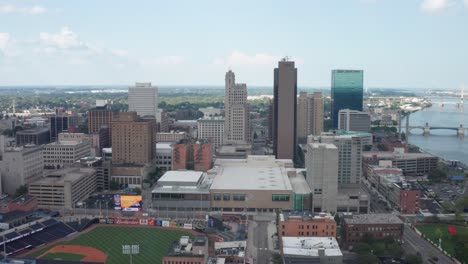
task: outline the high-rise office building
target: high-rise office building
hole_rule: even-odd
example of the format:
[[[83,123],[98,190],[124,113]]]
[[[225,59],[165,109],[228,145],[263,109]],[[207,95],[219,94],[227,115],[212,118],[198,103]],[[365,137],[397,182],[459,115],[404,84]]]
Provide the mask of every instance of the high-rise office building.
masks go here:
[[[326,143],[333,144],[338,147],[339,152],[338,173],[338,183],[340,187],[352,187],[359,188],[362,174],[362,150],[365,143],[371,135],[366,133],[343,135],[326,135],[324,132],[320,138],[320,143]]]
[[[309,98],[307,92],[300,92],[299,96],[297,100],[297,131],[297,137],[299,142],[301,141],[309,135],[308,126],[308,104]]]
[[[274,108],[273,106],[274,118],[273,122],[274,126],[273,135],[274,153],[277,159],[291,159],[295,161],[297,141],[296,143],[297,101],[297,70],[293,61],[288,61],[286,58],[279,62],[278,67],[274,69]]]
[[[343,109],[347,109],[361,111],[363,110],[363,70],[333,70],[332,73],[331,96],[332,102],[331,108],[333,125],[334,129],[338,127],[338,115],[339,111]]]
[[[58,134],[69,131],[74,128],[76,129],[78,126],[78,116],[76,115],[67,115],[60,113],[62,112],[57,111],[57,114],[53,116],[49,116],[49,122],[50,142],[53,142],[57,140]]]
[[[338,120],[338,129],[342,130],[362,132],[369,132],[371,125],[371,118],[369,114],[370,113],[347,109],[343,109],[339,111]]]
[[[236,84],[235,79],[235,74],[230,70],[226,73],[225,80],[225,128],[224,136],[225,138],[225,143],[240,144],[244,144],[250,141],[249,124],[249,108],[247,100],[247,89],[246,84]]]
[[[198,138],[200,139],[209,140],[213,145],[216,148],[222,145],[226,142],[224,141],[225,137],[224,136],[225,130],[224,125],[225,127],[225,120],[220,118],[210,117],[212,118],[202,118],[197,121],[198,129]]]
[[[301,92],[298,98],[297,123],[297,133],[298,141],[301,141],[305,142],[308,135],[320,135],[321,132],[323,132],[323,100],[321,92],[316,92],[315,91],[313,95],[309,95],[305,92]]]
[[[96,107],[88,111],[88,134],[99,134],[105,132],[105,138],[110,139],[112,135],[111,128],[111,124],[113,117],[116,112],[111,109],[111,105],[106,103],[107,104],[98,104],[98,101]],[[99,147],[110,147],[110,144],[107,143]],[[110,143],[110,140],[105,141]],[[107,128],[103,130],[100,128]]]
[[[314,212],[336,212],[337,210],[338,173],[338,149],[334,144],[314,143],[309,143],[307,146],[306,162],[307,176],[307,181],[312,191],[312,208]]]
[[[155,119],[158,114],[158,88],[151,85],[151,83],[136,83],[134,87],[129,87],[128,92],[128,109],[132,112],[136,112],[140,117],[144,117],[151,116]]]
[[[156,126],[155,119],[142,119],[134,112],[120,112],[114,116],[112,123],[112,159],[113,163],[118,164],[130,163],[139,164],[144,164],[151,163],[155,158],[155,136]]]

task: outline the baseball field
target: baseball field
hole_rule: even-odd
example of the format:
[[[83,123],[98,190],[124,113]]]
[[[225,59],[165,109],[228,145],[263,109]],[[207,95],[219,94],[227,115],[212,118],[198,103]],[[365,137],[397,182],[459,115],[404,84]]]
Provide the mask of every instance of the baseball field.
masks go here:
[[[130,256],[122,254],[122,245],[139,245],[139,254],[133,255],[133,263],[161,263],[161,259],[167,252],[173,241],[178,240],[182,235],[194,236],[188,232],[170,229],[123,226],[97,226],[70,240],[58,243],[44,248],[31,254],[29,257],[60,260],[84,261],[91,262],[104,262],[110,264],[123,264],[129,263]]]

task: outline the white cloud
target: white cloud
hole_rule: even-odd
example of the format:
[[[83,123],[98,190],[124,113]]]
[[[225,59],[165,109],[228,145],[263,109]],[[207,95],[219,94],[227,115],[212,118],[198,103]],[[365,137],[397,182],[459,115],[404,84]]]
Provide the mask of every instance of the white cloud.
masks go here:
[[[423,0],[422,4],[421,2],[421,7],[423,11],[428,12],[437,12],[446,9],[449,5],[449,0]]]
[[[129,52],[127,50],[123,49],[112,49],[110,52],[114,55],[118,57],[127,58],[129,54]]]
[[[467,8],[468,8],[468,0],[464,0],[464,3]]]
[[[0,5],[0,13],[7,14],[12,14],[16,13],[20,14],[35,15],[42,14],[47,12],[49,11],[45,8],[40,6],[24,7],[20,7],[12,5]]]
[[[60,32],[56,34],[44,32],[41,32],[39,36],[40,42],[46,45],[57,48],[62,49],[87,48],[87,47],[84,43],[80,41],[76,33],[72,31],[67,27],[63,27]]]
[[[0,32],[0,52],[1,50],[4,54],[5,53],[8,45],[9,45],[10,39],[10,35],[8,33],[4,33]]]

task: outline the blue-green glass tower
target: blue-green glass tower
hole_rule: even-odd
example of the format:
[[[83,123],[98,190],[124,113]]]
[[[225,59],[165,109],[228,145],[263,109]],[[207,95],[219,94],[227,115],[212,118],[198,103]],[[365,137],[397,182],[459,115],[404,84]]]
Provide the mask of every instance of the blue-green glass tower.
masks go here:
[[[332,70],[331,98],[332,100],[331,109],[333,125],[335,129],[338,127],[338,112],[343,109],[346,109],[362,111],[363,109],[363,70]]]

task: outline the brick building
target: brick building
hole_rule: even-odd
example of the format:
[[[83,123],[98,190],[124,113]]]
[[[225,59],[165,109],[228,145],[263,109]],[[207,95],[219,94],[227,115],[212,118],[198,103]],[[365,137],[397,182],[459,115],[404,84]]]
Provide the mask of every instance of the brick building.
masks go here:
[[[403,221],[394,214],[362,214],[360,215],[354,215],[351,217],[343,219],[342,236],[342,241],[345,247],[351,247],[356,244],[362,242],[365,234],[370,234],[376,240],[380,240],[389,237],[399,240],[403,237],[404,224]]]
[[[208,170],[212,167],[213,159],[213,152],[212,143],[205,140],[182,140],[173,146],[172,159],[172,170],[189,170],[202,171],[206,172]]]
[[[288,214],[280,214],[280,220],[278,224],[278,233],[280,237],[280,241],[283,236],[292,237],[336,237],[336,223],[333,218],[329,214],[321,213],[317,216],[298,214],[300,215]]]

